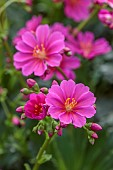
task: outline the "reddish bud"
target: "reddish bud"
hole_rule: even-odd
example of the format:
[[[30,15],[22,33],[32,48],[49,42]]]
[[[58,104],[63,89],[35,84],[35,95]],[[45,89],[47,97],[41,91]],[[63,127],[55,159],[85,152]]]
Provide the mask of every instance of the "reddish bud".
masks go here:
[[[41,92],[45,94],[49,93],[48,92],[48,89],[45,87],[44,87],[40,89]]]
[[[12,119],[12,123],[17,126],[20,125],[20,121],[18,117],[16,116],[15,115]]]
[[[21,113],[25,112],[24,111],[24,106],[19,106],[16,110],[16,112]]]
[[[52,85],[58,85],[58,82],[55,80],[53,80]]]
[[[32,88],[37,82],[35,80],[31,79],[27,79],[27,84],[29,88]]]
[[[62,136],[62,128],[60,128],[57,132],[58,135],[61,136]]]
[[[102,130],[102,128],[99,124],[95,123],[92,123],[90,129],[94,131],[98,131]]]
[[[98,138],[98,135],[94,132],[93,134],[92,132],[91,138],[96,139]]]

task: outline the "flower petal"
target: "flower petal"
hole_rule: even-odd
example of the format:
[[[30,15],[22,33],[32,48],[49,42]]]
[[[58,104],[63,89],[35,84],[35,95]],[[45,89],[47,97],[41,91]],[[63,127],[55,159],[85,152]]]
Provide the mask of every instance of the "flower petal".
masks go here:
[[[57,119],[60,117],[58,116],[64,112],[61,108],[58,108],[53,106],[49,108],[48,112],[51,116],[52,118]]]
[[[38,61],[36,62],[38,62],[36,67],[34,69],[34,75],[38,76],[42,76],[47,69],[46,63],[45,65],[44,62],[40,60]]]
[[[65,124],[68,124],[72,123],[71,114],[72,113],[63,112],[65,113],[60,114],[59,116],[59,120]]]
[[[16,49],[23,53],[31,53],[32,55],[33,51],[33,48],[32,48],[24,43],[23,41],[19,41],[16,46]]]
[[[50,54],[46,60],[47,64],[52,67],[59,66],[62,59],[62,56],[59,54],[52,54],[51,56]]]
[[[73,114],[71,115],[72,117],[72,123],[75,127],[79,127],[80,128],[86,124],[86,118],[82,116],[81,116],[78,114]]]
[[[36,40],[34,36],[31,32],[26,31],[22,36],[22,39],[24,43],[33,48],[34,48],[37,44]]]
[[[74,112],[79,114],[79,115],[83,116],[87,118],[89,118],[93,117],[96,112],[96,111],[93,106],[89,106],[91,107],[79,107],[75,108]]]

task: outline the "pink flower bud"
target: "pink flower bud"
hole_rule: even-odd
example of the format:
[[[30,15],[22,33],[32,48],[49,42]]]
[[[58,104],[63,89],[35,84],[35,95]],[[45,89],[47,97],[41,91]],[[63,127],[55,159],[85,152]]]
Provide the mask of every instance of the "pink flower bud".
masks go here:
[[[27,84],[29,88],[32,88],[37,82],[35,80],[31,79],[27,79]]]
[[[102,128],[99,124],[95,123],[92,123],[90,129],[94,131],[98,131],[102,130]]]
[[[42,135],[44,131],[43,130],[39,130],[37,131],[38,135]]]
[[[53,136],[53,132],[48,132],[49,137],[51,138]]]
[[[48,88],[44,87],[40,89],[41,92],[45,94],[49,93],[48,92]]]
[[[62,136],[62,128],[60,128],[57,132],[58,135],[61,136]]]
[[[91,136],[93,139],[97,139],[98,137],[98,136],[95,132],[94,133],[93,132]]]
[[[58,82],[55,80],[53,80],[52,85],[58,85]]]
[[[21,113],[25,112],[24,111],[24,106],[19,106],[16,110],[16,112]]]
[[[17,126],[20,125],[20,121],[18,117],[16,116],[15,115],[12,119],[12,123]]]
[[[25,95],[27,95],[33,92],[31,91],[27,88],[24,88],[19,91]]]

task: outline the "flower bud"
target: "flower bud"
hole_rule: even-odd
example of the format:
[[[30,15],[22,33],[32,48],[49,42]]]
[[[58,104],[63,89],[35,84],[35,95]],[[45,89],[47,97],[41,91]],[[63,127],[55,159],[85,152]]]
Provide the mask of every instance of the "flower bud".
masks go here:
[[[102,130],[102,128],[99,124],[95,123],[91,123],[90,129],[94,131],[98,131]]]
[[[40,89],[41,92],[45,94],[49,93],[48,92],[48,88],[44,87]]]
[[[52,132],[48,132],[49,137],[51,138],[52,137],[54,133]]]
[[[92,132],[91,138],[96,139],[98,138],[98,135],[94,132],[93,134]]]
[[[21,113],[25,112],[24,111],[24,106],[18,106],[20,107],[16,108],[16,112]]]
[[[58,82],[55,80],[53,80],[52,83],[52,85],[58,85]]]
[[[22,120],[26,118],[25,113],[23,113],[22,115],[21,113],[21,118]]]
[[[24,88],[20,90],[20,92],[26,95],[27,95],[33,92],[34,91],[32,91],[27,88]]]
[[[18,117],[16,116],[15,115],[12,119],[12,123],[17,126],[20,125],[20,121]]]
[[[35,80],[31,79],[27,79],[27,84],[29,88],[32,88],[37,82]]]
[[[62,136],[62,128],[60,128],[57,132],[58,135],[61,136]]]

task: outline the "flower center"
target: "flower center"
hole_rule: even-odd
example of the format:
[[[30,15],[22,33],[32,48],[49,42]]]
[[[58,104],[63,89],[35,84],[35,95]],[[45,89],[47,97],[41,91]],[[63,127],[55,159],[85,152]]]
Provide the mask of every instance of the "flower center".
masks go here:
[[[40,112],[42,112],[42,106],[39,104],[35,104],[34,108],[35,107],[34,113],[35,115],[39,115]]]
[[[86,43],[82,42],[81,41],[80,46],[83,51],[83,54],[86,58],[88,56],[92,49],[92,45],[89,41],[89,43],[84,42]]]
[[[44,45],[42,44],[41,43],[41,47],[40,49],[38,45],[34,47],[33,54],[34,57],[41,59],[45,59],[46,58],[46,54]]]
[[[71,6],[75,5],[77,2],[77,0],[70,0],[70,2]]]
[[[70,99],[71,98],[67,98],[65,104],[66,111],[68,112],[72,111],[74,107],[75,107],[77,103],[74,98]]]

